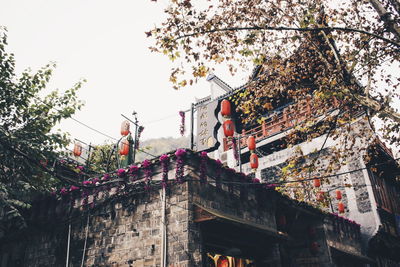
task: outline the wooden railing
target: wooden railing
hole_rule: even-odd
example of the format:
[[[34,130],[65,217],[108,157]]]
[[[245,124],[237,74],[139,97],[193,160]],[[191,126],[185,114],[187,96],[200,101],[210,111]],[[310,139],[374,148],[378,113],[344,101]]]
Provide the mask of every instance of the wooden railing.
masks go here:
[[[311,116],[314,116],[315,107],[313,110],[311,103],[312,99],[311,97],[307,97],[307,98],[301,101],[288,106],[270,116],[259,125],[247,131],[243,130],[241,134],[241,137],[252,135],[255,137],[256,142],[279,133],[292,127],[304,121]],[[225,138],[223,140],[223,146],[224,152],[232,148],[232,141]],[[240,147],[242,148],[247,147],[247,143],[246,138],[240,138]],[[338,101],[333,97],[333,107],[338,107],[339,105]]]

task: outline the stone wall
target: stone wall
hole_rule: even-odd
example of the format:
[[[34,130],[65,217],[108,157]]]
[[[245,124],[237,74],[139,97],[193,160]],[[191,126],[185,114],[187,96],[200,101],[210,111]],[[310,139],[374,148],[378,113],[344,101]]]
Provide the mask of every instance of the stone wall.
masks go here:
[[[161,205],[159,190],[149,193],[137,195],[102,203],[88,212],[84,210],[71,212],[71,234],[69,266],[81,266],[83,254],[84,254],[84,266],[160,266],[161,226]],[[23,234],[8,242],[2,242],[0,249],[0,266],[65,266],[66,262],[69,223],[66,217],[58,213],[58,217],[33,225]],[[186,183],[172,188],[168,193],[169,197],[166,206],[166,217],[168,237],[168,258],[169,266],[189,266],[188,251],[188,193]],[[89,216],[88,233],[85,252],[83,251],[85,244],[85,236],[88,216]]]

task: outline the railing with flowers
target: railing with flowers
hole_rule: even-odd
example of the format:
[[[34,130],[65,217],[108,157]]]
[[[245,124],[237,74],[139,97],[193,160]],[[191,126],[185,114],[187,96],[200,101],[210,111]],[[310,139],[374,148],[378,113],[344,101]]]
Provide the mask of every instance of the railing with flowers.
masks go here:
[[[138,164],[119,169],[113,172],[104,174],[89,178],[79,184],[72,185],[56,190],[53,194],[56,198],[72,208],[92,208],[107,198],[139,193],[145,194],[158,189],[181,184],[189,180],[198,180],[200,185],[211,184],[221,190],[240,195],[242,198],[248,195],[247,190],[253,191],[258,187],[260,190],[272,188],[268,185],[260,184],[260,180],[248,176],[242,173],[238,173],[234,170],[226,167],[218,160],[213,160],[208,157],[206,152],[196,153],[182,149],[178,149],[175,153],[170,153],[162,155],[158,158],[151,160],[146,160]],[[187,175],[188,169],[195,170],[195,176]]]

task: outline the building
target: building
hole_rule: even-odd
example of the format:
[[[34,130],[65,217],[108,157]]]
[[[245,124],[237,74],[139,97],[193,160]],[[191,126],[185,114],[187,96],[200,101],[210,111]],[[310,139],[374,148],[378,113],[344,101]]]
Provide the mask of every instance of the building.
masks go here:
[[[340,135],[332,136],[328,130],[312,138],[304,138],[291,147],[284,146],[285,138],[293,128],[310,118],[314,117],[316,121],[321,121],[323,116],[317,115],[316,107],[312,105],[313,97],[312,92],[296,103],[286,99],[271,110],[265,109],[261,123],[241,124],[240,117],[245,115],[236,113],[236,144],[232,143],[232,138],[226,138],[220,125],[224,119],[218,114],[218,123],[214,123],[216,130],[214,136],[217,140],[214,145],[216,158],[220,158],[224,164],[248,174],[252,173],[250,158],[251,153],[247,147],[247,136],[253,136],[257,143],[257,152],[259,159],[259,167],[255,173],[255,177],[260,177],[263,183],[271,184],[280,183],[285,179],[285,169],[289,165],[289,161],[296,157],[302,158],[296,162],[297,166],[313,165],[314,170],[303,174],[302,179],[309,180],[301,183],[302,188],[286,190],[288,195],[295,199],[302,199],[328,212],[340,214],[339,205],[343,205],[344,209],[342,216],[361,224],[361,234],[363,242],[363,250],[376,260],[378,266],[400,266],[400,257],[396,251],[400,251],[400,198],[399,165],[394,158],[392,153],[376,136],[369,125],[367,115],[361,110],[351,113],[352,119],[349,135],[355,137],[351,147],[346,155],[345,163],[337,164],[330,173],[323,171],[333,165],[329,160],[329,155],[335,152],[335,147],[346,142],[345,137]],[[196,120],[201,121],[200,114],[204,107],[216,108],[215,114],[220,110],[220,104],[223,99],[233,99],[247,90],[246,85],[233,89],[215,75],[210,75],[208,79],[211,84],[211,96],[197,103],[198,115]],[[330,112],[334,117],[341,112],[339,102],[333,97]],[[257,79],[257,74],[264,67],[260,66],[253,73],[251,80]],[[318,187],[313,186],[313,177],[318,177]],[[199,149],[204,150],[208,149],[200,145]],[[364,133],[361,138],[360,132]]]
[[[162,158],[104,176],[101,180],[95,178],[84,183],[93,187],[61,189],[59,197],[48,196],[38,200],[29,215],[28,228],[23,232],[8,233],[0,244],[0,266],[210,266],[363,266],[373,261],[366,256],[361,247],[361,237],[359,225],[347,219],[324,212],[305,203],[291,199],[249,177],[228,168],[202,154],[182,151]]]

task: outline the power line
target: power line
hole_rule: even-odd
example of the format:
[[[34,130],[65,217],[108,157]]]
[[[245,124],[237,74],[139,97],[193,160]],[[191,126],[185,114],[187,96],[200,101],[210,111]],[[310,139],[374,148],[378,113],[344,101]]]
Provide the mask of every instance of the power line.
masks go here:
[[[117,139],[96,129],[76,119],[72,117],[69,118],[84,126],[106,137],[115,140],[113,141],[117,141]]]

